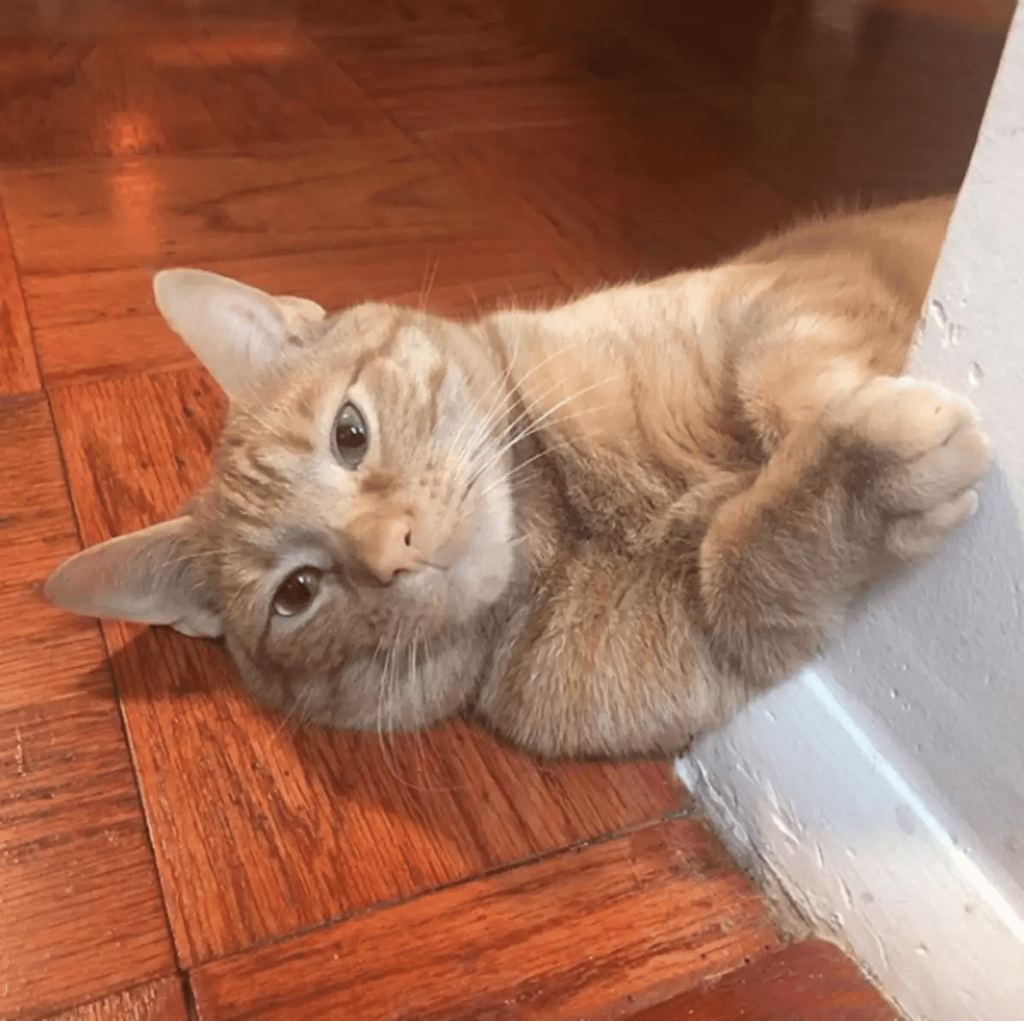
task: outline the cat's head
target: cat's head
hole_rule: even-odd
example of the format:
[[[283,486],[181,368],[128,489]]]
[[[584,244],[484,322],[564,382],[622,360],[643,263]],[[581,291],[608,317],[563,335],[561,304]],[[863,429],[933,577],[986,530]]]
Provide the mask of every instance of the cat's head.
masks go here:
[[[467,694],[464,647],[508,586],[514,570],[514,519],[508,473],[508,411],[500,353],[475,327],[388,305],[366,304],[329,317],[314,302],[272,296],[210,273],[178,269],[156,275],[156,304],[171,327],[186,341],[231,399],[213,476],[180,516],[83,551],[59,567],[45,585],[48,600],[75,613],[169,626],[192,636],[223,637],[246,682],[266,702],[344,727],[418,726],[456,710]],[[429,649],[432,677],[415,676],[415,658]]]

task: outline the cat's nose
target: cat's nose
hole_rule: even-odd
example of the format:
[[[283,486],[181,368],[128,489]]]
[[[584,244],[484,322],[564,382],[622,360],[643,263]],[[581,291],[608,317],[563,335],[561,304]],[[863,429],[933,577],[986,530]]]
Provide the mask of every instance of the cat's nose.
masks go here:
[[[398,573],[416,568],[422,563],[422,555],[415,541],[412,515],[404,514],[365,514],[351,524],[349,531],[355,546],[355,551],[363,565],[374,578],[384,585],[390,584]]]

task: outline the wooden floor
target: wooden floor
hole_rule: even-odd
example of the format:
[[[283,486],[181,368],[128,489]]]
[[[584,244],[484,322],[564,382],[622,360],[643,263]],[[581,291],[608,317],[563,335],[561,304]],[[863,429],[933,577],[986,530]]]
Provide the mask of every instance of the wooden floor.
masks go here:
[[[148,279],[162,265],[201,265],[332,306],[380,296],[466,314],[512,297],[547,301],[599,282],[658,273],[718,257],[805,211],[843,199],[896,197],[956,187],[966,167],[1011,10],[1004,0],[679,4],[574,0],[4,0],[0,7],[0,861],[0,1018],[158,1021],[589,1018],[722,1019],[885,1021],[893,1015],[847,961],[823,943],[784,944],[759,897],[699,822],[666,763],[540,765],[460,723],[416,738],[300,732],[260,713],[236,690],[228,663],[212,648],[169,633],[72,620],[41,604],[38,583],[73,550],[167,515],[205,476],[223,405],[209,378],[156,318]]]

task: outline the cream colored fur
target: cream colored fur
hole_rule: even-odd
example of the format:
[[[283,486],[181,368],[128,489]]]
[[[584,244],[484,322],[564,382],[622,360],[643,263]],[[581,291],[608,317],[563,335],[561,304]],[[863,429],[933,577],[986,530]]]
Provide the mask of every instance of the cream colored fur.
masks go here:
[[[549,311],[509,310],[464,324],[389,305],[366,304],[328,317],[313,302],[278,298],[194,269],[159,274],[155,286],[159,308],[227,390],[232,405],[212,479],[177,519],[85,551],[58,569],[47,585],[49,599],[75,612],[171,625],[189,634],[223,636],[250,690],[280,711],[332,726],[378,729],[425,727],[458,712],[471,712],[513,742],[547,756],[675,753],[806,661],[839,625],[851,600],[889,572],[930,551],[972,512],[992,456],[970,403],[933,385],[900,378],[953,203],[934,199],[884,210],[806,223],[715,268],[607,289]],[[339,456],[339,409],[355,405],[369,432],[364,457],[355,468]],[[309,608],[289,616],[285,580],[318,578]]]

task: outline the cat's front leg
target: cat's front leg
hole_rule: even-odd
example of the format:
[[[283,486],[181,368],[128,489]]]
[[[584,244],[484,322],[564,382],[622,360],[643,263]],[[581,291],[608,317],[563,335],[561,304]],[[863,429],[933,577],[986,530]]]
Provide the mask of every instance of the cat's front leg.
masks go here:
[[[992,454],[972,404],[941,387],[907,378],[878,377],[830,402],[819,424],[794,429],[781,443],[751,487],[720,506],[701,544],[699,574],[702,620],[712,658],[754,687],[780,681],[813,655],[841,619],[852,598],[896,568],[933,550],[947,533],[972,515],[978,501],[973,488],[990,468]]]

